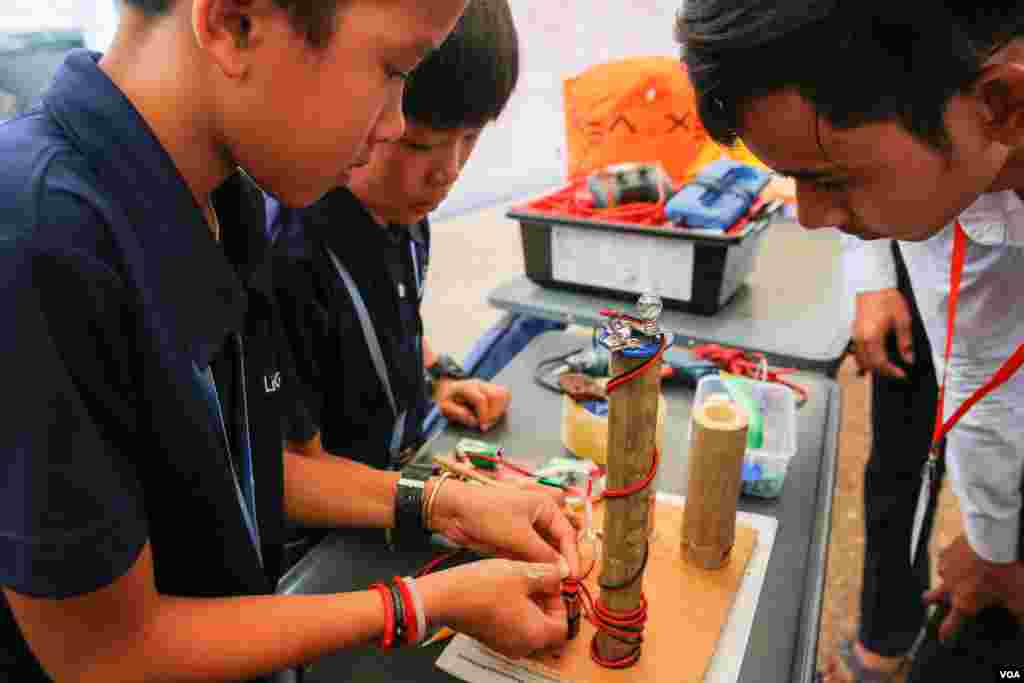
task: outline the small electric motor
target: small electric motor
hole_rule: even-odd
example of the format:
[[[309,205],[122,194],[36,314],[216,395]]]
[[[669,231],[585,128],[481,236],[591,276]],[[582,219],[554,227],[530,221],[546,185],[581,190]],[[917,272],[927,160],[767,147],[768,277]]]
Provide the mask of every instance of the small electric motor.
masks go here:
[[[595,172],[588,176],[587,182],[595,208],[608,208],[630,203],[655,203],[669,199],[673,192],[672,181],[660,165],[641,163],[624,163],[610,166]]]

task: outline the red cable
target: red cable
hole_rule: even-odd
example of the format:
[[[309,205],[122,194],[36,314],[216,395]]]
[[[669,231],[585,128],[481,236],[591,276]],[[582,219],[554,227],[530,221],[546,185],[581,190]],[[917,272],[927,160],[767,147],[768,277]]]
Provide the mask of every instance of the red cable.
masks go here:
[[[439,555],[422,568],[416,573],[415,578],[420,578],[433,572],[440,565],[452,559],[463,551],[460,549]]]
[[[797,394],[797,402],[801,405],[808,400],[809,394],[807,388],[797,383],[785,379],[783,375],[795,372],[795,368],[768,368],[766,376],[762,377],[762,369],[768,367],[763,353],[752,353],[748,355],[760,359],[761,363],[756,362],[741,350],[722,346],[715,344],[708,344],[693,348],[692,351],[696,357],[713,363],[726,372],[768,382],[777,383],[789,388]]]
[[[641,594],[639,608],[626,612],[613,612],[599,598],[595,599],[584,582],[586,576],[578,579],[566,579],[563,586],[563,594],[571,599],[579,600],[584,615],[595,627],[621,642],[638,646],[622,658],[617,660],[609,660],[602,657],[596,648],[596,636],[591,642],[591,655],[595,662],[604,667],[617,669],[626,668],[636,663],[640,656],[640,646],[643,641],[643,629],[647,616],[647,602],[645,596]]]
[[[621,642],[635,647],[622,658],[612,660],[603,658],[596,647],[597,637],[591,641],[591,658],[605,668],[619,669],[630,667],[639,660],[643,638],[643,631],[647,618],[647,599],[641,591],[639,607],[625,612],[612,610],[598,598],[594,599],[584,582],[589,572],[582,577],[566,579],[563,583],[563,593],[567,599],[579,601],[583,611],[587,618],[598,630]],[[657,363],[668,347],[668,337],[663,335],[657,352],[635,369],[622,373],[608,382],[607,389],[608,394],[644,373]],[[618,498],[633,495],[646,489],[656,476],[660,459],[659,451],[655,445],[652,455],[651,467],[646,476],[630,485],[617,489],[606,489],[603,495],[609,498]],[[607,590],[620,590],[632,585],[642,576],[647,560],[647,552],[645,548],[645,559],[635,576],[622,584],[615,586],[602,586]]]
[[[664,198],[657,202],[642,202],[630,203],[608,208],[595,208],[590,201],[589,192],[585,190],[586,179],[573,182],[558,191],[527,204],[527,208],[547,213],[611,222],[620,222],[651,226],[658,226],[667,222],[664,210],[665,202]],[[580,194],[585,196],[581,201]]]
[[[594,568],[592,563],[583,577],[564,579],[562,589],[563,596],[570,601],[579,601],[585,616],[597,629],[622,642],[637,646],[621,659],[609,660],[602,657],[596,648],[596,635],[591,644],[591,655],[595,662],[607,668],[619,669],[631,666],[639,660],[643,629],[647,618],[647,599],[641,592],[639,608],[626,612],[611,611],[599,598],[595,600],[584,582]],[[645,372],[658,362],[668,348],[668,337],[663,334],[659,349],[639,367],[616,376],[609,381],[606,389],[609,394]],[[612,499],[633,495],[647,488],[656,476],[660,459],[659,451],[655,445],[652,455],[651,467],[646,476],[630,485],[619,489],[606,489],[603,495]],[[460,551],[436,557],[415,575],[420,577],[433,571],[439,565]],[[510,464],[502,459],[484,455],[473,455],[484,460],[508,467],[527,476],[534,477],[529,471]],[[641,577],[646,564],[647,556],[645,550],[645,559],[635,577],[619,586],[605,586],[605,590],[620,590],[633,584]]]

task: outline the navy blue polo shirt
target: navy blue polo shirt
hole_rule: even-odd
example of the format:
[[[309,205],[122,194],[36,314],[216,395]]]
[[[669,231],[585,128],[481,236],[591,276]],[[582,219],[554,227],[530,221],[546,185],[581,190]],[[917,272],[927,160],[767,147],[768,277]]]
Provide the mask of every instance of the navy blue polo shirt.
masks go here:
[[[334,190],[308,209],[294,210],[271,205],[269,229],[274,236],[274,269],[277,295],[299,377],[307,392],[307,405],[327,450],[378,467],[388,467],[390,442],[396,417],[374,365],[353,301],[326,251],[329,246],[351,275],[366,306],[378,338],[399,412],[407,411],[403,447],[415,446],[422,438],[421,426],[430,406],[425,394],[420,308],[429,260],[429,223],[425,220],[413,226],[380,226],[353,193],[345,188]]]
[[[78,50],[70,54],[38,108],[0,126],[0,313],[6,321],[0,352],[12,393],[0,426],[0,586],[22,594],[51,598],[82,595],[110,584],[130,568],[147,540],[152,546],[156,587],[163,594],[200,597],[230,596],[273,592],[283,534],[282,414],[293,399],[290,364],[275,307],[267,259],[262,195],[240,172],[227,181],[212,197],[225,241],[215,242],[185,182],[140,115],[95,63],[99,56]],[[262,560],[244,522],[222,430],[214,420],[196,370],[215,364],[232,332],[244,340],[244,369]],[[23,640],[5,601],[0,597],[0,679],[46,680]],[[238,434],[231,389],[218,377],[218,390],[225,398],[229,432]]]

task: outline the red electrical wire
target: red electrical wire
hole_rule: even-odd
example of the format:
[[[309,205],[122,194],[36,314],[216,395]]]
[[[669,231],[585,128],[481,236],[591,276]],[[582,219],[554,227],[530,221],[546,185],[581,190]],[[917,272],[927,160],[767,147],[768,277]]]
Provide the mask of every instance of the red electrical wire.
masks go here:
[[[595,599],[584,582],[589,574],[589,569],[587,574],[579,578],[568,578],[563,583],[563,595],[570,601],[574,601],[597,630],[625,644],[634,646],[627,654],[618,659],[606,659],[598,652],[596,635],[591,642],[591,658],[603,667],[617,669],[630,667],[639,660],[643,637],[643,629],[647,619],[647,599],[641,592],[639,606],[633,610],[623,612],[611,610],[599,597]],[[619,375],[608,382],[607,389],[609,394],[644,373],[657,363],[668,347],[668,338],[663,334],[659,350],[637,368]],[[604,497],[616,498],[634,495],[646,489],[656,477],[660,456],[656,446],[652,454],[651,468],[645,477],[623,488],[605,490]],[[621,584],[613,585],[602,583],[602,588],[610,591],[621,590],[635,584],[641,577],[646,566],[649,549],[645,547],[644,560],[634,576]]]
[[[461,549],[456,550],[441,554],[433,559],[415,574],[415,578],[420,578],[429,574],[436,570],[438,566],[452,559],[464,551]]]
[[[607,668],[619,669],[631,666],[639,660],[644,628],[647,617],[647,599],[641,592],[639,606],[633,610],[622,612],[611,610],[599,597],[594,598],[584,582],[593,570],[596,559],[582,577],[571,577],[563,580],[562,593],[564,598],[578,606],[596,629],[623,643],[636,646],[621,659],[610,660],[603,658],[597,650],[596,637],[591,641],[591,656],[598,664]],[[644,373],[657,363],[668,348],[668,336],[662,335],[660,346],[654,354],[638,367],[609,380],[606,391],[610,393]],[[625,487],[618,489],[606,489],[602,495],[611,498],[626,497],[640,492],[647,488],[656,476],[660,459],[659,450],[655,447],[652,454],[651,468],[645,477]],[[635,575],[621,584],[613,585],[602,583],[604,590],[620,590],[630,586],[640,579],[647,565],[648,551],[645,547],[644,560]],[[437,557],[416,573],[417,578],[428,574],[461,551],[455,551]],[[502,459],[484,455],[473,455],[478,458],[504,466],[530,477],[535,476],[526,469],[513,465]]]
[[[797,383],[785,379],[783,375],[796,372],[795,368],[774,368],[768,367],[764,353],[752,353],[748,354],[738,349],[711,344],[694,347],[692,351],[696,357],[713,363],[726,372],[759,380],[780,384],[789,388],[796,393],[798,405],[802,405],[807,401],[809,393],[807,388]]]
[[[586,180],[582,179],[573,182],[558,191],[527,204],[527,208],[546,213],[610,222],[629,223],[651,226],[659,226],[667,222],[664,210],[666,201],[664,197],[657,202],[640,202],[623,204],[619,206],[604,208],[594,208],[589,191],[585,188]]]

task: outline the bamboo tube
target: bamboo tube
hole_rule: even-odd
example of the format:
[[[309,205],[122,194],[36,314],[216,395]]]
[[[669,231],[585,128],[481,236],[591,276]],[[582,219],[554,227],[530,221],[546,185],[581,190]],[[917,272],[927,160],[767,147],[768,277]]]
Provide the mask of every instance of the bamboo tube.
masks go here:
[[[661,365],[660,360],[641,375],[622,385],[609,395],[608,470],[608,489],[624,488],[645,477],[650,470],[654,452]],[[648,535],[649,501],[654,495],[653,484],[643,491],[626,497],[606,499],[605,506],[603,555],[600,584],[618,586],[627,582],[639,572],[643,564]],[[601,599],[613,612],[628,612],[639,608],[642,589],[642,576],[628,586],[619,590],[601,589]],[[608,660],[622,659],[638,646],[621,642],[600,631],[595,639],[599,655]],[[619,351],[611,357],[611,375],[616,376],[636,368],[647,360],[626,357]]]
[[[747,441],[747,416],[731,401],[707,401],[694,409],[692,435],[688,459],[688,478],[681,539],[682,556],[693,564],[704,569],[722,568],[728,561],[735,537],[736,515],[742,480],[742,463]]]

